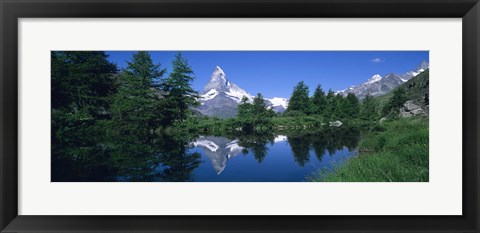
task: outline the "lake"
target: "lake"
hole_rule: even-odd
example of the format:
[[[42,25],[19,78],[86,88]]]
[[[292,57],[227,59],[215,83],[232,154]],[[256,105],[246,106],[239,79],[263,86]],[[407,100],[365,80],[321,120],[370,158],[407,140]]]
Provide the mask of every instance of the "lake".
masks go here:
[[[78,147],[70,145],[60,148],[56,146],[52,154],[52,182],[186,182],[299,182],[308,181],[308,177],[322,169],[331,169],[341,164],[351,157],[356,155],[356,149],[360,136],[360,130],[352,127],[327,127],[320,130],[314,130],[287,132],[274,132],[246,135],[239,134],[199,135],[184,134],[156,135],[133,135],[97,143],[90,147]]]

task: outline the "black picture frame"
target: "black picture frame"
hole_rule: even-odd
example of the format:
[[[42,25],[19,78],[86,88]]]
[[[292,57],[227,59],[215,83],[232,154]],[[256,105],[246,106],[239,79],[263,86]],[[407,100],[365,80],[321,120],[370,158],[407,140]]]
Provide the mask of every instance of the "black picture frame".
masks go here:
[[[252,232],[479,232],[479,155],[478,151],[479,115],[479,81],[480,5],[477,0],[258,0],[122,0],[116,1],[96,0],[0,0],[1,29],[0,59],[1,63],[0,94],[0,164],[1,168],[0,179],[0,232]],[[462,93],[463,103],[463,216],[457,216],[26,216],[18,215],[18,164],[17,160],[18,150],[18,26],[18,18],[59,18],[81,18],[206,17],[228,17],[289,18],[293,17],[312,18],[320,17],[401,18],[462,18],[463,62]]]

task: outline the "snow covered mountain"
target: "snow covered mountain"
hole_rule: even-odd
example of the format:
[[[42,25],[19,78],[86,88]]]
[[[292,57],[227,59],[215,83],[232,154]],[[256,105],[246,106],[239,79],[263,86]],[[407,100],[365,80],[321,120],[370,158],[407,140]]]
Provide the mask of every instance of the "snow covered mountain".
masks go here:
[[[236,116],[238,103],[239,104],[244,96],[248,98],[250,103],[255,98],[243,89],[228,80],[224,71],[218,66],[217,66],[212,74],[210,79],[204,88],[204,94],[201,95],[199,100],[200,104],[197,108],[199,112],[205,115],[227,118]],[[277,112],[281,112],[285,111],[288,105],[288,100],[284,98],[275,97],[271,99],[266,99],[266,104],[272,108]]]
[[[345,96],[349,93],[355,94],[358,98],[362,99],[368,94],[373,96],[377,96],[385,94],[392,90],[398,86],[406,82],[424,71],[429,68],[429,62],[423,61],[415,70],[407,72],[403,74],[389,74],[384,77],[378,74],[373,75],[372,77],[365,82],[361,84],[352,86],[346,89],[336,92],[336,94],[341,94]]]

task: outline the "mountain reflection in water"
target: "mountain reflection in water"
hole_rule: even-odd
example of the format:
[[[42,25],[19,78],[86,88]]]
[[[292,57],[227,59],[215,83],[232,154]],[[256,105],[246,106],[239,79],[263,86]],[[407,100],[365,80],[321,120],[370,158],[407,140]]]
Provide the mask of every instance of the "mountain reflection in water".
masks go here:
[[[306,181],[308,176],[320,169],[330,169],[354,155],[360,136],[360,129],[350,127],[328,128],[315,131],[281,132],[281,134],[269,133],[245,135],[188,135],[183,134],[163,135],[130,135],[103,142],[99,142],[90,147],[75,147],[71,145],[62,147],[57,145],[52,156],[52,182],[73,182],[77,181],[88,182],[120,181],[125,182],[297,182]]]
[[[201,136],[197,141],[193,142],[193,146],[203,148],[206,156],[210,159],[211,163],[217,174],[220,174],[225,168],[229,159],[241,153],[244,148],[238,145],[238,140],[234,140],[232,141],[228,139],[223,137],[209,136],[203,137],[205,136]]]

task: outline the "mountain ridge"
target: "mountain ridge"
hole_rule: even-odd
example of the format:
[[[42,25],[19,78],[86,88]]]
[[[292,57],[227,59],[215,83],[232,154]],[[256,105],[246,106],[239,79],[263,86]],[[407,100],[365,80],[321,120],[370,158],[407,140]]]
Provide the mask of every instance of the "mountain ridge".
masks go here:
[[[421,65],[418,65],[416,69],[402,74],[398,74],[390,73],[383,77],[379,74],[374,75],[366,81],[362,83],[357,85],[353,85],[345,89],[335,92],[336,94],[340,94],[345,96],[349,93],[355,94],[358,98],[362,99],[369,94],[373,96],[378,96],[383,95],[387,93],[421,73],[428,69],[429,69],[429,63],[426,61],[422,61]]]

